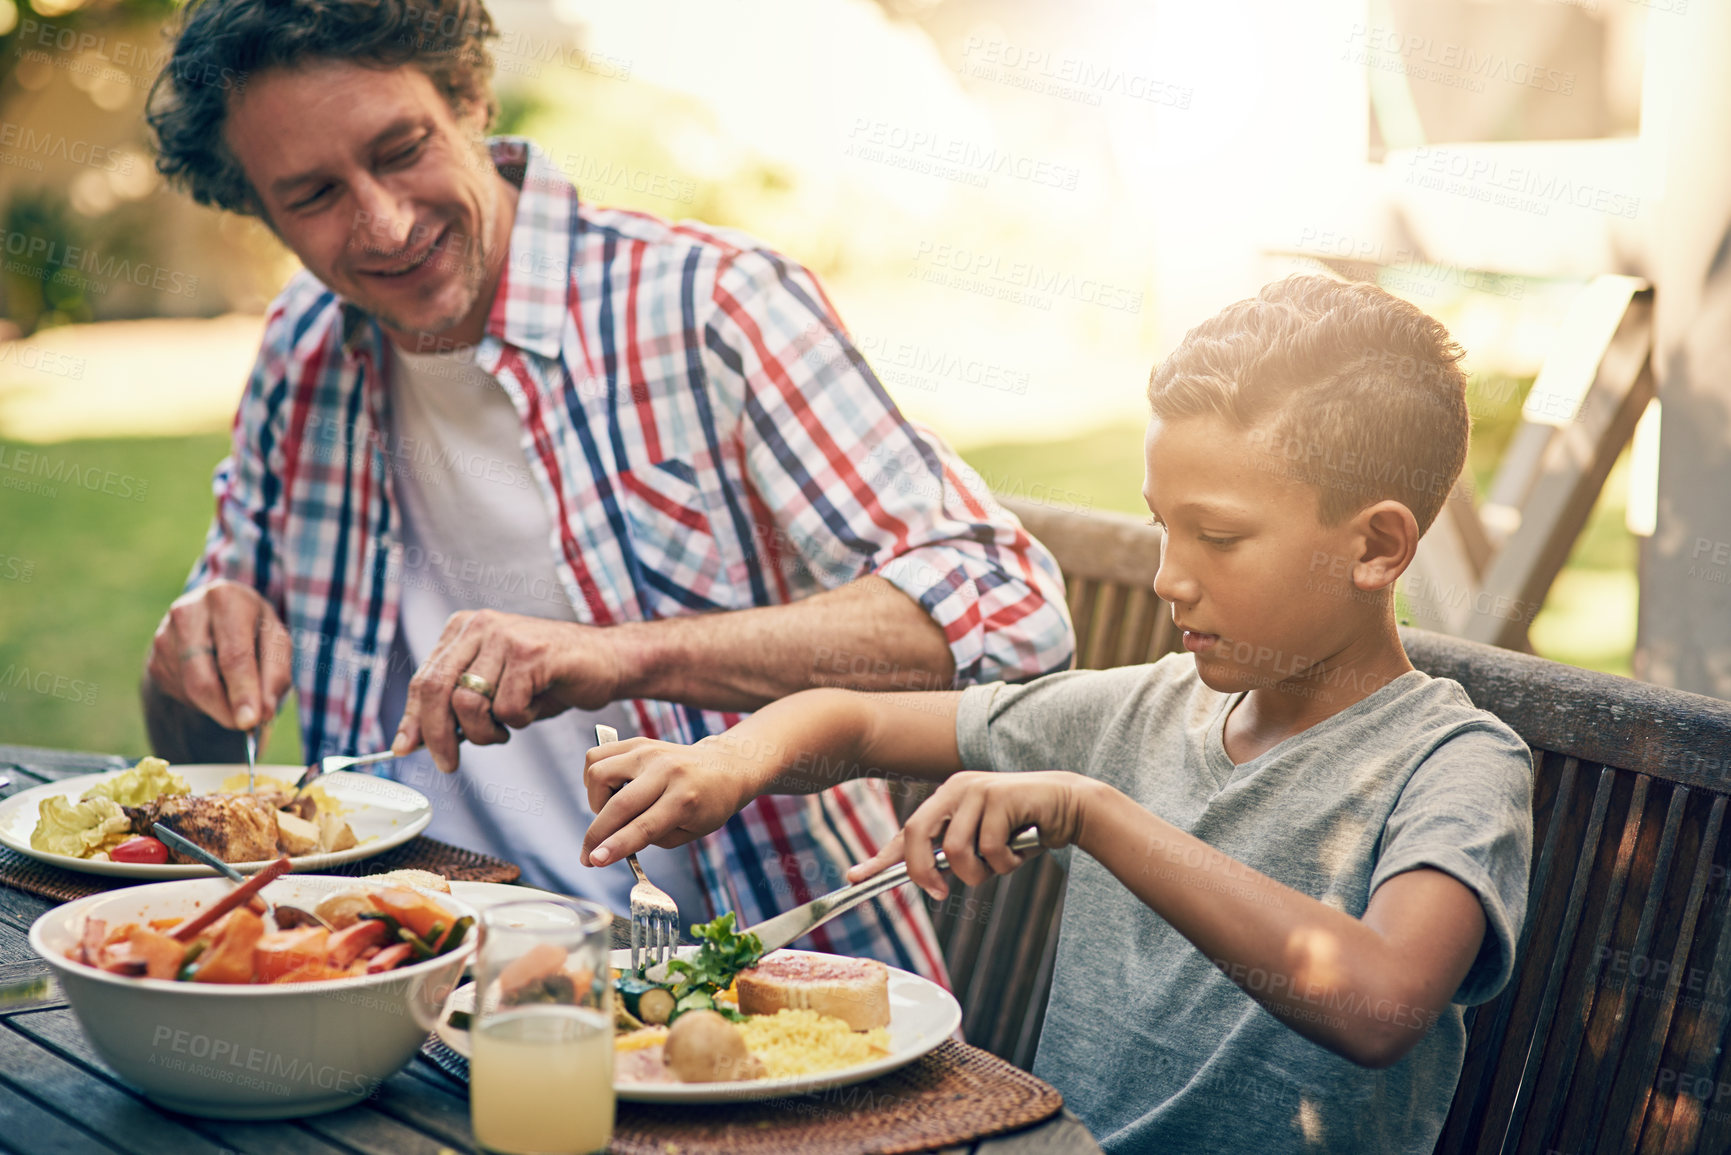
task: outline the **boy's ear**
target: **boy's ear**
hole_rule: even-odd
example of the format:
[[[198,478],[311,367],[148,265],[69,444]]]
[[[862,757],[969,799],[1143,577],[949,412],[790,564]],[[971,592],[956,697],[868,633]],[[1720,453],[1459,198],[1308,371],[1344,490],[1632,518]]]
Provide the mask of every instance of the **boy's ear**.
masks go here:
[[[1360,554],[1353,567],[1352,582],[1357,589],[1368,591],[1390,588],[1413,560],[1421,534],[1414,515],[1404,503],[1385,499],[1366,507],[1353,518],[1355,534],[1362,543]]]

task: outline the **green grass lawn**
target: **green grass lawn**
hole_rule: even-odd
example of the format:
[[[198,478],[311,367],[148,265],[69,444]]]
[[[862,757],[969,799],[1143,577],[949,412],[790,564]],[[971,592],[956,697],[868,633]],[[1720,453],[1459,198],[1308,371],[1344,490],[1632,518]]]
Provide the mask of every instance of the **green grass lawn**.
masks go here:
[[[226,450],[226,434],[175,438],[70,442],[46,446],[0,445],[0,742],[143,754],[147,745],[135,690],[153,631],[198,554],[211,509],[209,472]],[[1623,528],[1623,482],[1615,473],[1532,632],[1538,652],[1570,663],[1627,674],[1633,644],[1634,542]],[[1068,506],[1141,514],[1141,427],[1127,423],[1068,440],[981,447],[964,455],[994,489],[1014,494],[1048,492]],[[1471,467],[1486,477],[1512,418],[1503,411],[1481,414]],[[301,751],[294,725],[277,726],[263,754],[267,760],[298,763]]]
[[[227,434],[194,437],[66,442],[43,446],[0,443],[0,667],[0,742],[143,754],[147,748],[136,687],[155,626],[180,589],[200,549],[212,506],[209,484],[211,469],[227,450]],[[298,736],[274,734],[270,754],[298,762]]]

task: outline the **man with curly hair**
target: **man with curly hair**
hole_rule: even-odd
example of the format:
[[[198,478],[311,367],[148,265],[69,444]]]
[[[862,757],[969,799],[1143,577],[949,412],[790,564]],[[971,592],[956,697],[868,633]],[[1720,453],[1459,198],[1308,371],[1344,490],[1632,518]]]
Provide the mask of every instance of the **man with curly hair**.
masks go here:
[[[144,692],[154,746],[171,757],[233,757],[235,734],[269,721],[290,685],[297,691],[306,756],[426,748],[394,771],[434,797],[432,835],[522,863],[526,881],[623,905],[632,878],[618,865],[580,870],[577,847],[591,814],[582,785],[583,756],[598,721],[628,734],[696,744],[780,696],[827,681],[880,691],[1025,679],[1069,665],[1074,644],[1056,565],[938,439],[908,423],[888,398],[809,272],[745,235],[589,205],[535,146],[519,138],[489,139],[492,20],[479,0],[196,0],[150,100],[161,170],[201,202],[262,219],[306,266],[276,299],[215,488],[217,508],[204,553],[154,639]],[[746,924],[822,892],[893,836],[897,823],[882,784],[850,782],[806,799],[763,798],[711,837],[644,853],[647,871],[678,898],[687,921],[732,908]],[[925,911],[901,893],[813,935],[816,946],[943,975]]]

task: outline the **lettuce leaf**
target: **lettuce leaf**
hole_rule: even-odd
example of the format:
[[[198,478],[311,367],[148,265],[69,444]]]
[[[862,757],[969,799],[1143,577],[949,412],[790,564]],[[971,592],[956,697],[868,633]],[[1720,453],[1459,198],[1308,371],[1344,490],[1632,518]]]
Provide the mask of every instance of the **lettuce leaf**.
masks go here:
[[[82,798],[87,801],[98,797],[108,799],[122,806],[141,806],[160,797],[189,795],[191,791],[185,779],[170,770],[169,763],[159,758],[145,757],[131,770],[125,771],[92,787],[83,794]]]
[[[38,823],[31,836],[31,845],[33,849],[83,858],[110,849],[132,836],[130,821],[119,804],[108,798],[99,796],[75,802],[65,797],[51,797],[40,803]]]

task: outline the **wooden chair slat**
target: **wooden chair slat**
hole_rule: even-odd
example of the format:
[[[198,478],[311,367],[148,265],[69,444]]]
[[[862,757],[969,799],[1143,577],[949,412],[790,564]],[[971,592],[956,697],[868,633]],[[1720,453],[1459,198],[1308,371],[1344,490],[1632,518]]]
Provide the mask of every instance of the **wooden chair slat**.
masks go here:
[[[1061,936],[1057,933],[1050,933],[1044,936],[1045,941],[1034,989],[1034,994],[1023,1017],[1012,1054],[1006,1057],[1017,1066],[1031,1070],[1036,1057],[1038,1044],[1048,1006],[1056,955]],[[1051,863],[1051,869],[1057,877],[1057,901],[1054,905],[1051,926],[1060,926],[1066,890],[1061,870]]]
[[[999,1030],[997,1016],[1003,1008],[1001,989],[993,979],[1001,970],[996,952],[1004,936],[1004,921],[987,918],[976,918],[978,934],[973,964],[969,969],[965,990],[957,992],[962,1006],[964,1027],[972,1044],[989,1050]],[[1010,876],[995,879],[994,896],[1002,899],[1007,907],[1014,896],[1016,877]]]
[[[1002,978],[1003,1006],[1007,1011],[997,1017],[993,1053],[1007,1057],[1013,1055],[1023,1030],[1025,1014],[1016,1014],[1016,1008],[1026,1007],[1033,1001],[1035,988],[1047,942],[1057,936],[1023,934],[1016,920],[1006,918],[999,920],[1015,941],[1012,965],[1008,974]],[[1023,872],[1027,875],[1028,893],[1023,899],[1030,921],[1037,926],[1055,925],[1054,912],[1060,901],[1066,882],[1063,871],[1047,860]]]
[[[1159,600],[1160,613],[1156,615],[1156,623],[1148,648],[1146,660],[1152,662],[1167,653],[1181,649],[1181,636],[1169,611],[1169,604]]]
[[[953,982],[957,984],[956,996],[964,1008],[964,1030],[969,1029],[970,1023],[967,1018],[969,986],[974,975],[980,949],[987,927],[985,919],[960,917],[966,909],[965,901],[958,905],[958,913],[951,923],[943,947]],[[1003,879],[994,877],[978,888],[968,888],[967,896],[982,902],[991,902],[1003,886]]]
[[[1513,1151],[1531,1105],[1533,1080],[1544,1052],[1570,958],[1567,946],[1573,941],[1586,901],[1592,866],[1609,807],[1615,778],[1610,767],[1601,771],[1586,834],[1582,840],[1558,942],[1559,949],[1549,970],[1518,1087],[1499,1146],[1504,1153]]]
[[[1666,1117],[1663,1150],[1668,1155],[1679,1155],[1699,1151],[1725,1152],[1731,1145],[1726,1136],[1727,1125],[1708,1128],[1712,1120],[1697,1097],[1681,1092],[1683,1088],[1698,1086],[1698,1080],[1710,1080],[1706,1085],[1717,1088],[1724,1047],[1727,1013],[1731,1006],[1722,998],[1706,999],[1685,1018],[1692,1019],[1681,1049],[1682,1060],[1671,1068],[1677,1075],[1666,1093],[1672,1101]],[[1717,912],[1720,930],[1708,976],[1719,976],[1721,983],[1731,972],[1731,933],[1727,933],[1723,910]],[[1726,1112],[1717,1113],[1725,1121]]]
[[[1551,1143],[1566,1114],[1569,1092],[1581,1055],[1582,1042],[1597,999],[1599,975],[1608,952],[1643,823],[1647,793],[1652,779],[1643,775],[1635,779],[1610,867],[1610,882],[1605,891],[1592,941],[1592,951],[1564,989],[1565,1005],[1574,1011],[1560,1017],[1549,1032],[1547,1060],[1539,1069],[1533,1100],[1546,1105],[1529,1137],[1523,1137],[1517,1149],[1542,1153]],[[1615,770],[1608,767],[1602,772],[1615,781]],[[1573,961],[1581,963],[1581,956],[1573,956]]]
[[[1121,624],[1109,650],[1108,660],[1103,665],[1108,668],[1141,664],[1145,659],[1153,632],[1154,618],[1161,608],[1151,591],[1146,588],[1126,588]]]
[[[1726,809],[1726,796],[1713,797],[1694,855],[1695,865],[1676,941],[1669,958],[1669,971],[1665,991],[1643,1047],[1631,1059],[1627,1072],[1620,1076],[1612,1095],[1631,1101],[1626,1106],[1613,1102],[1611,1118],[1625,1117],[1627,1121],[1617,1149],[1628,1151],[1636,1150],[1651,1103],[1651,1090],[1659,1068],[1661,1054],[1673,1020],[1694,937]],[[1616,1143],[1618,1136],[1602,1135],[1601,1143]]]
[[[1018,945],[1028,937],[1020,932],[1019,919],[1000,916],[994,903],[994,910],[980,919],[984,926],[979,952],[970,976],[968,999],[964,1004],[964,1022],[970,1019],[977,1024],[978,1045],[998,1055],[1005,1050],[1004,1037],[1007,1032],[1004,1022],[1018,961]],[[1033,900],[1035,871],[1019,871],[998,879],[997,895],[1002,896],[1004,910],[1025,912],[1030,922],[1040,914]]]
[[[1117,583],[1106,583],[1099,587],[1087,634],[1081,645],[1077,661],[1078,668],[1099,669],[1111,664],[1117,641],[1117,631],[1121,625],[1123,594],[1127,588]],[[1078,638],[1082,640],[1083,636],[1078,629]]]
[[[1076,668],[1087,668],[1085,650],[1087,641],[1091,636],[1096,604],[1101,583],[1093,579],[1072,577],[1068,583],[1069,589],[1068,593],[1073,627],[1077,639]]]
[[[1590,1092],[1580,1112],[1566,1112],[1559,1142],[1566,1151],[1598,1134],[1605,1116],[1632,1021],[1642,1006],[1639,999],[1640,984],[1632,995],[1627,982],[1619,982],[1601,996],[1588,1032],[1589,1052],[1601,1056]],[[1650,862],[1642,867],[1648,882],[1634,937],[1627,948],[1632,959],[1651,959],[1654,933],[1690,793],[1686,787],[1673,788],[1659,842]],[[1613,1130],[1619,1133],[1624,1130],[1621,1120]]]
[[[1511,997],[1496,1001],[1488,1015],[1475,1015],[1469,1030],[1468,1049],[1456,1095],[1437,1148],[1438,1153],[1477,1152],[1487,1140],[1482,1131],[1502,1050],[1510,1036],[1509,1026],[1517,1000]],[[1534,896],[1550,893],[1550,884],[1565,824],[1560,817],[1568,812],[1580,774],[1579,760],[1539,751],[1534,753],[1536,774],[1540,783],[1550,783],[1552,777],[1544,772],[1547,765],[1562,761],[1553,794],[1545,800],[1535,799],[1535,834],[1539,847],[1531,887]],[[1526,958],[1538,919],[1535,912],[1523,925],[1516,958]],[[1518,985],[1523,973],[1518,969],[1510,984]]]
[[[1552,821],[1559,826],[1558,856],[1548,891],[1532,893],[1529,901],[1530,953],[1519,981],[1507,995],[1512,1006],[1507,1038],[1501,1040],[1485,1132],[1475,1150],[1496,1150],[1504,1142],[1517,1097],[1524,1087],[1532,1094],[1532,1082],[1523,1075],[1532,1054],[1533,1040],[1545,1038],[1540,1027],[1549,1011],[1546,999],[1550,989],[1552,952],[1559,943],[1576,941],[1582,936],[1569,922],[1584,916],[1578,906],[1571,913],[1571,899],[1583,851],[1590,863],[1598,859],[1607,817],[1594,814],[1599,789],[1586,789],[1588,783],[1600,780],[1601,768],[1575,760],[1577,786],[1565,809],[1555,810]],[[1615,782],[1609,789],[1609,804],[1615,805]],[[1558,997],[1566,1000],[1568,988],[1566,981]],[[1547,784],[1542,780],[1537,785],[1542,797]]]

